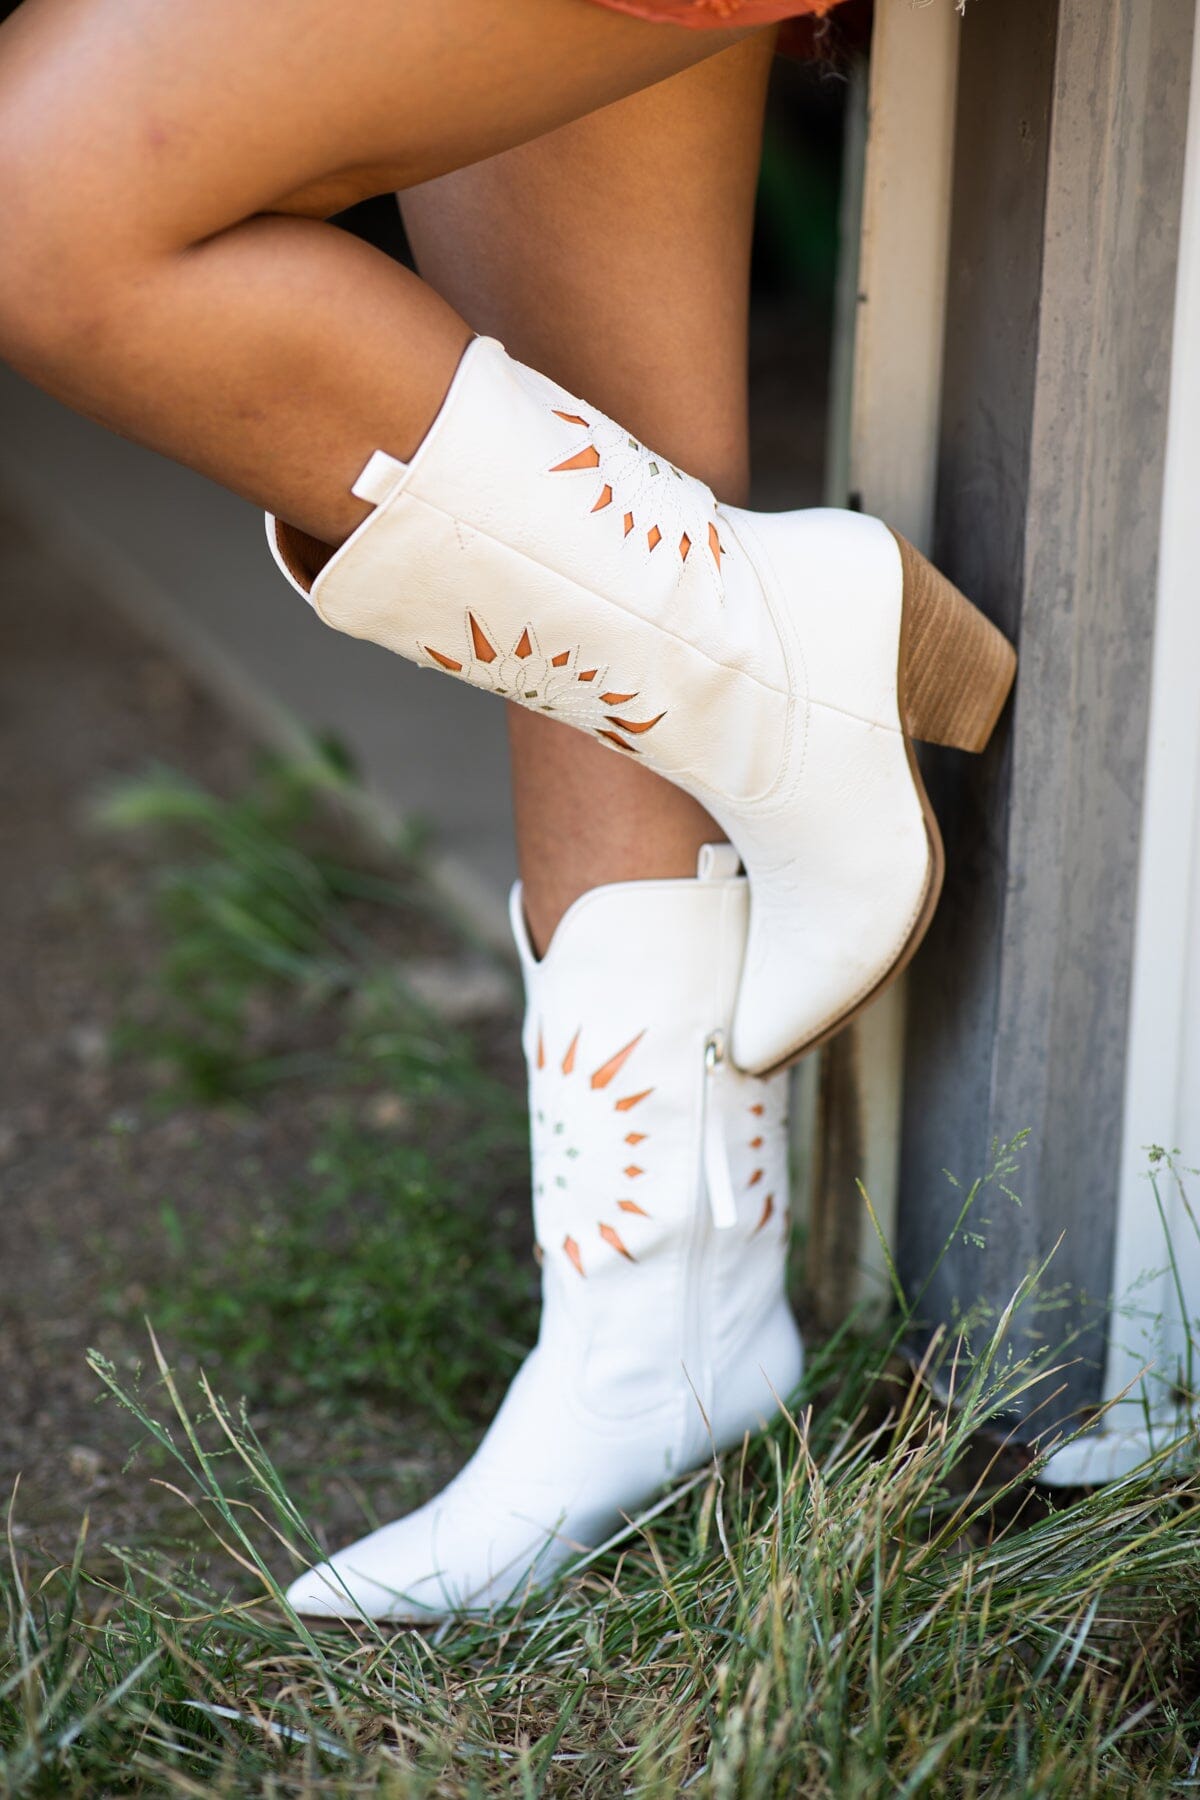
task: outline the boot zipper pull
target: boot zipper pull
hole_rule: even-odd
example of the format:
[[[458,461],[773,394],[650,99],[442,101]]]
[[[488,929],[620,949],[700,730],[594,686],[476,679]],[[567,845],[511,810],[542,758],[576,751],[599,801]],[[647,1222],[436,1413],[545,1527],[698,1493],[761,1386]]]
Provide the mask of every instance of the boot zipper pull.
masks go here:
[[[720,1102],[722,1072],[725,1066],[724,1034],[718,1030],[710,1036],[705,1045],[704,1118],[702,1140],[703,1169],[714,1225],[717,1229],[729,1229],[737,1224],[737,1211],[726,1143],[722,1127]]]

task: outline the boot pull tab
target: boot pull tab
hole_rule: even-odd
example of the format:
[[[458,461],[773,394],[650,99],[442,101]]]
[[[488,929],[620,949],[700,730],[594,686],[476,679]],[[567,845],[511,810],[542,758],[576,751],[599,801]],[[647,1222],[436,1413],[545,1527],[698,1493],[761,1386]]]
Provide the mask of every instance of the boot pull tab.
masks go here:
[[[407,465],[383,451],[375,450],[349,490],[354,496],[373,505],[380,505],[390,497],[407,473]]]
[[[702,1146],[703,1170],[714,1226],[722,1230],[731,1228],[737,1224],[737,1211],[726,1141],[722,1128],[721,1093],[726,1065],[724,1032],[716,1031],[706,1040]]]
[[[729,880],[738,875],[741,867],[740,855],[734,846],[726,841],[702,845],[698,851],[697,877],[701,882]]]

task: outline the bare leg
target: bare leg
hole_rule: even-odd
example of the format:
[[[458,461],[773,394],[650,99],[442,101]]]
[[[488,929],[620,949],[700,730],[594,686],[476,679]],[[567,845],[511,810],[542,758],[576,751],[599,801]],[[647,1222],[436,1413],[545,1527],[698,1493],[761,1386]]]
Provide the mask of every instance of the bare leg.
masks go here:
[[[747,485],[746,328],[750,227],[771,36],[763,33],[694,69],[491,160],[406,193],[404,216],[424,275],[476,326],[499,337],[509,350],[599,406],[732,502],[743,502]],[[565,909],[584,891],[607,882],[694,873],[698,845],[723,835],[694,799],[635,764],[617,759],[593,740],[529,710],[509,707],[518,847],[530,931],[541,954]]]
[[[29,0],[0,32],[0,353],[79,409],[202,470],[330,543],[340,541],[365,512],[346,489],[374,447],[411,456],[443,396],[469,334],[467,324],[423,282],[318,218],[364,194],[412,185],[511,147],[687,67],[740,36],[648,24],[575,0],[362,0],[350,16],[323,0],[263,8],[221,0]]]

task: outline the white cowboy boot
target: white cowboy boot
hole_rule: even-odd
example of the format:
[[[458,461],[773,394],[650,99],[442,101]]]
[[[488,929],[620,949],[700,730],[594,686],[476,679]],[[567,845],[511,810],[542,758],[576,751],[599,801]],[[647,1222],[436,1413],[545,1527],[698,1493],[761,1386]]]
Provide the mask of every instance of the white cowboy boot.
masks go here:
[[[297,1579],[287,1594],[294,1609],[305,1615],[427,1620],[459,1612],[486,1612],[537,1587],[577,1554],[604,1541],[663,1486],[772,1418],[801,1375],[803,1348],[784,1292],[788,1199],[785,1076],[759,1080],[736,1072],[723,1056],[745,943],[748,895],[730,845],[703,850],[699,879],[646,881],[598,888],[575,903],[560,923],[544,961],[534,962],[516,888],[511,910],[529,998],[523,1042],[529,1066],[536,1238],[542,1267],[543,1311],[539,1337],[478,1451],[445,1491],[414,1513],[373,1533]]]
[[[734,1062],[752,1072],[780,1067],[833,1034],[903,968],[925,932],[941,887],[942,844],[908,740],[913,736],[977,751],[986,743],[1010,686],[1016,661],[1007,642],[945,579],[877,519],[828,509],[768,515],[717,505],[709,489],[650,452],[598,411],[480,337],[467,348],[443,407],[410,465],[376,451],[353,487],[375,510],[318,573],[304,562],[312,541],[269,518],[269,539],[280,566],[328,624],[585,729],[624,756],[635,756],[701,801],[741,852],[753,899],[747,954],[731,1037]]]

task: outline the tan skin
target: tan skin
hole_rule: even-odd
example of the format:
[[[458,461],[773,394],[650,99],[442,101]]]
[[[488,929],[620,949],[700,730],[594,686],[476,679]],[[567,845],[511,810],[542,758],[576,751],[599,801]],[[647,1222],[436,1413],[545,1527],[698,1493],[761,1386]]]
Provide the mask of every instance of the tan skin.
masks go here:
[[[500,338],[511,352],[594,402],[731,502],[744,502],[748,485],[746,349],[750,233],[772,33],[761,33],[699,66],[527,145],[401,196],[406,226],[423,273],[477,328]],[[563,911],[582,893],[606,882],[692,874],[700,844],[724,836],[692,798],[581,734],[524,708],[508,708],[518,850],[531,936],[542,951]]]
[[[79,410],[208,474],[329,544],[339,543],[366,513],[348,486],[376,446],[410,458],[436,413],[472,329],[496,332],[512,351],[588,397],[732,500],[746,489],[745,318],[749,223],[770,38],[760,32],[690,31],[630,19],[581,0],[361,0],[345,32],[326,0],[259,8],[212,0],[29,0],[0,31],[0,355]],[[535,942],[542,950],[565,906],[598,882],[693,872],[696,848],[716,831],[692,799],[560,725],[514,711],[512,730],[518,845]],[[330,211],[385,189],[399,189],[425,282],[322,220]]]

